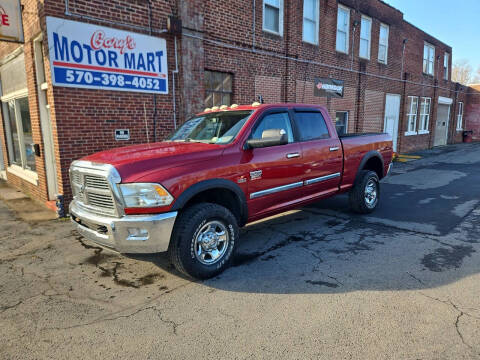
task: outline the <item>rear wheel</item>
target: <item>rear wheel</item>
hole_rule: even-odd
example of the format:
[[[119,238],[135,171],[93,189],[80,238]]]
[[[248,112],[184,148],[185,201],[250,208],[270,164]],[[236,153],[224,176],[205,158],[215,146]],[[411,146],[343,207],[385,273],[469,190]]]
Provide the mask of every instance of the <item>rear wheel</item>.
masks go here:
[[[350,205],[353,211],[362,214],[367,214],[373,212],[377,206],[380,198],[380,184],[378,176],[374,171],[363,170],[359,175],[353,187],[350,191],[349,196]]]
[[[180,215],[175,226],[170,244],[169,253],[170,260],[179,271],[189,276],[200,279],[205,279],[210,278],[222,272],[230,265],[238,236],[238,228],[237,221],[234,215],[226,208],[216,204],[206,203],[201,203],[192,206],[184,210]]]

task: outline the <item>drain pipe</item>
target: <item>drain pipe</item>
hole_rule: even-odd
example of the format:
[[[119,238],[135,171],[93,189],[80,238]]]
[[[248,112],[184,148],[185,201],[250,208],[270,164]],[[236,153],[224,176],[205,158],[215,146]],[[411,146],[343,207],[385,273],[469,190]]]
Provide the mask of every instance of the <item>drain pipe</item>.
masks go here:
[[[404,39],[403,42],[402,56],[401,71],[401,75],[400,80],[405,80],[404,77],[404,56],[406,48],[406,45],[408,41],[408,39]]]
[[[353,70],[354,57],[355,47],[355,36],[357,27],[359,24],[359,23],[356,19],[353,23],[353,30],[352,41],[351,58],[351,65],[350,69]]]
[[[253,52],[255,52],[256,42],[256,0],[253,0],[253,15],[252,34],[252,38],[253,42],[252,47]]]
[[[153,106],[154,110],[153,115],[153,142],[155,143],[157,139],[157,95],[155,92],[153,95]],[[149,21],[150,35],[152,35],[153,31],[152,9],[151,4],[151,0],[148,0]]]
[[[176,131],[177,127],[176,104],[176,73],[177,75],[179,71],[178,68],[178,61],[177,40],[177,36],[175,36],[174,39],[174,43],[175,63],[175,70],[172,70],[172,86],[173,106],[173,112],[174,128]]]
[[[70,16],[71,16],[71,14],[69,8],[69,0],[65,0],[65,15]]]

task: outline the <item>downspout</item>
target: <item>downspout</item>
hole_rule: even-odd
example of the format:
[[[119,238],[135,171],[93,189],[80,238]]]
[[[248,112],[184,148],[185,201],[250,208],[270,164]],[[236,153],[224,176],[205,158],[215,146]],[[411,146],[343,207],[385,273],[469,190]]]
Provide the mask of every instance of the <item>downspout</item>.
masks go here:
[[[177,127],[176,106],[176,89],[175,91],[176,85],[176,73],[177,75],[179,71],[178,68],[178,62],[177,41],[177,36],[175,36],[174,39],[174,43],[175,63],[175,70],[172,70],[172,86],[173,106],[173,110],[174,128],[176,131]]]
[[[252,34],[252,48],[253,52],[255,52],[256,42],[256,0],[253,0],[253,15]]]
[[[406,47],[406,46],[408,39],[404,39],[403,42],[402,56],[401,69],[401,74],[400,78],[403,82],[405,80],[404,77],[404,58]]]
[[[157,139],[157,130],[156,132],[157,124],[157,95],[155,92],[153,95],[153,105],[154,109],[153,118],[153,142],[155,143]],[[151,0],[148,0],[149,21],[150,34],[151,36],[153,31],[152,20],[152,13]]]
[[[356,19],[353,23],[353,28],[352,41],[351,58],[351,68],[349,69],[353,70],[354,57],[355,47],[355,39],[356,29],[358,25],[358,21]]]
[[[65,15],[70,16],[71,16],[71,13],[69,9],[69,0],[65,0]]]

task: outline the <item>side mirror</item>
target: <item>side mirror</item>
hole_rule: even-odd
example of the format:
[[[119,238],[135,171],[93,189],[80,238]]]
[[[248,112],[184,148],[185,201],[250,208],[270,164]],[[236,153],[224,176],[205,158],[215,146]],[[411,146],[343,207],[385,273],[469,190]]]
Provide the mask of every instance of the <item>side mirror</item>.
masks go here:
[[[251,139],[247,140],[246,145],[246,149],[262,148],[283,145],[288,144],[288,137],[284,129],[270,129],[263,131],[261,139]]]

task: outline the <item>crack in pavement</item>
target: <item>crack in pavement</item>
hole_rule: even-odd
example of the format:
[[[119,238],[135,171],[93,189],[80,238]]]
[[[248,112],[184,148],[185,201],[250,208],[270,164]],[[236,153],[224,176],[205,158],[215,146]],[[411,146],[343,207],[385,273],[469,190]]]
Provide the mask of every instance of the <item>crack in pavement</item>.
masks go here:
[[[454,303],[450,299],[444,300],[430,296],[422,292],[417,292],[421,295],[429,299],[442,303],[451,307],[458,313],[454,323],[455,328],[458,335],[463,344],[469,348],[472,352],[476,351],[474,347],[468,343],[466,341],[460,329],[460,320],[463,316],[467,316],[475,319],[480,320],[480,317],[478,317],[463,311]],[[480,352],[478,352],[477,355],[480,355]]]
[[[21,300],[16,303],[17,304],[11,305],[1,306],[0,309],[0,313],[2,313],[10,309],[15,308],[24,302],[22,301],[24,300]]]
[[[166,319],[163,318],[161,310],[156,307],[158,306],[153,305],[147,307],[141,308],[129,314],[123,315],[119,315],[114,317],[108,318],[99,318],[87,323],[79,324],[74,325],[66,327],[46,327],[41,330],[66,330],[88,326],[98,324],[104,322],[114,321],[120,319],[127,319],[145,311],[152,310],[156,312],[158,317],[163,323],[168,324],[172,327],[172,333],[177,336],[177,328],[185,323],[177,323],[172,320]]]
[[[407,271],[406,273],[412,278],[421,284],[421,285],[426,286],[428,285],[426,284],[420,279],[415,276],[409,272]]]

